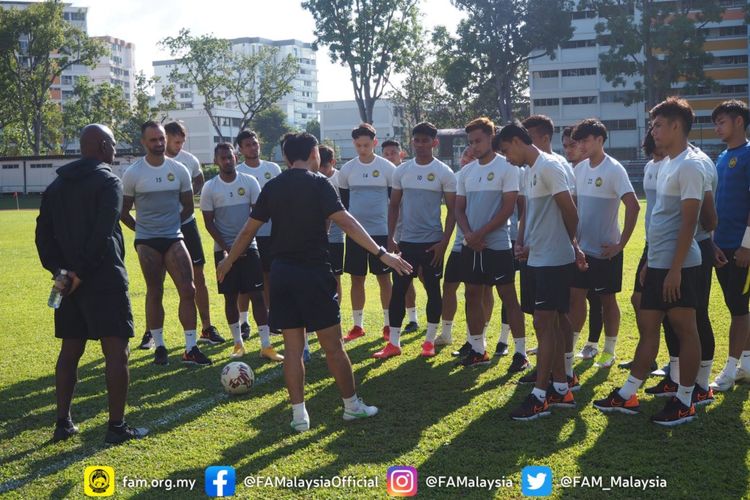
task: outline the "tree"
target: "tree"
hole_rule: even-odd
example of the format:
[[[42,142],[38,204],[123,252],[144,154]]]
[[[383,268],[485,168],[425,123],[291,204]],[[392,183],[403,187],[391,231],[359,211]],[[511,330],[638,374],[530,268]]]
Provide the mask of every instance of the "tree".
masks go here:
[[[321,139],[321,128],[320,123],[316,118],[307,122],[305,129],[305,131],[311,134],[317,138],[320,143]]]
[[[313,14],[316,25],[314,47],[328,46],[330,58],[334,63],[338,62],[349,69],[355,98],[362,121],[372,123],[375,102],[382,97],[392,71],[400,71],[406,64],[420,33],[418,18],[418,0],[304,0],[302,6]]]
[[[253,130],[261,137],[261,152],[264,157],[269,158],[273,155],[273,151],[277,146],[282,136],[291,130],[288,124],[286,115],[280,107],[273,105],[255,116],[252,125]]]
[[[519,96],[519,77],[530,60],[546,56],[554,57],[559,44],[569,39],[573,32],[570,16],[565,13],[573,8],[571,0],[450,0],[457,8],[467,13],[467,18],[459,21],[456,38],[443,34],[444,63],[451,78],[446,83],[449,89],[492,98],[491,115],[497,119],[508,120],[512,117],[514,105]]]
[[[238,109],[243,113],[240,129],[244,129],[253,120],[254,116],[278,102],[285,95],[293,91],[292,82],[296,77],[299,66],[295,56],[291,54],[277,62],[279,49],[275,47],[262,47],[254,54],[237,53],[232,55],[231,62],[225,69],[226,80],[225,84]]]
[[[226,40],[216,38],[210,35],[192,36],[189,30],[182,28],[177,37],[167,37],[160,41],[160,45],[168,49],[172,57],[177,57],[177,63],[169,78],[173,84],[183,83],[195,87],[203,100],[203,108],[209,117],[218,137],[223,141],[224,137],[218,120],[214,113],[214,109],[224,104],[227,84],[227,69],[233,59],[230,43]]]
[[[135,85],[133,90],[134,102],[128,121],[123,127],[123,141],[131,146],[131,152],[138,154],[145,153],[140,142],[141,131],[140,126],[148,120],[157,120],[162,122],[167,118],[169,110],[177,109],[174,85],[169,85],[162,87],[161,98],[158,105],[152,107],[150,103],[150,97],[155,84],[159,81],[159,77],[148,78],[141,72],[135,76]]]
[[[24,140],[34,154],[41,154],[45,128],[49,128],[44,118],[49,116],[50,89],[59,79],[62,73],[73,65],[93,66],[100,56],[106,53],[101,43],[88,37],[86,33],[63,19],[63,3],[51,0],[40,3],[30,3],[26,9],[0,9],[0,73],[8,80],[13,92],[8,103],[10,109],[16,110],[18,123]]]
[[[613,86],[625,86],[628,78],[635,78],[634,90],[625,94],[624,101],[626,105],[644,101],[648,110],[674,92],[673,85],[684,80],[684,93],[691,94],[702,88],[714,86],[714,81],[706,76],[703,67],[713,59],[713,55],[703,49],[706,37],[704,29],[707,23],[720,21],[724,10],[718,2],[684,0],[665,3],[654,0],[586,0],[582,7],[594,10],[602,20],[595,25],[601,45],[609,45],[609,49],[600,55],[600,71]],[[636,21],[636,11],[640,12],[640,19]]]
[[[125,139],[125,128],[131,116],[130,103],[126,100],[122,87],[104,83],[94,87],[86,78],[81,78],[76,82],[73,97],[64,103],[62,115],[63,129],[66,142],[65,150],[69,141],[77,142],[81,129],[91,123],[99,123],[108,126],[113,132],[115,139],[119,142]]]

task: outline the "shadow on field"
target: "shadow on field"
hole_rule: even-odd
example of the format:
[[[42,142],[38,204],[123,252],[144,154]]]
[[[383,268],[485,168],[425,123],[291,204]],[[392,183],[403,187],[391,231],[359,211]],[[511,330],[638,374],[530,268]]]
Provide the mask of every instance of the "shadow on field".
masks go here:
[[[666,402],[664,398],[641,397],[641,414],[634,416],[616,414],[606,417],[606,426],[599,434],[595,444],[578,458],[581,476],[603,476],[604,486],[609,484],[611,475],[646,479],[659,477],[667,481],[667,489],[613,489],[606,494],[619,498],[693,498],[699,482],[700,491],[710,491],[713,498],[742,498],[747,495],[748,483],[747,452],[750,446],[747,423],[742,420],[743,406],[748,398],[748,386],[737,386],[733,392],[718,393],[713,404],[697,409],[698,420],[671,429],[651,423],[649,418],[661,409]],[[590,496],[603,495],[602,490],[590,490]],[[652,378],[645,385],[652,385],[657,382]],[[711,455],[707,454],[706,449],[711,449]]]

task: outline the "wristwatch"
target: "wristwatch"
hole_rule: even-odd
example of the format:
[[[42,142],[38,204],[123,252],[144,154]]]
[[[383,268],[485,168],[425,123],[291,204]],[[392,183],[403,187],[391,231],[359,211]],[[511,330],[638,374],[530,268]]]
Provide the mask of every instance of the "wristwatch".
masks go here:
[[[385,248],[382,246],[380,246],[376,255],[377,258],[381,258],[385,253],[387,253]]]

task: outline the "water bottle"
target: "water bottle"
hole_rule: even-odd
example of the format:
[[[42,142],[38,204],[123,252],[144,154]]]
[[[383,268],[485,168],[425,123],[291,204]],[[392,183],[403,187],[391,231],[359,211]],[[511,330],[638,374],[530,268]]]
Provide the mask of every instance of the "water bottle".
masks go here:
[[[55,278],[55,284],[52,288],[49,297],[48,302],[48,306],[54,309],[59,308],[63,297],[62,292],[55,286],[58,280],[62,282],[65,285],[67,285],[67,270],[62,269]]]

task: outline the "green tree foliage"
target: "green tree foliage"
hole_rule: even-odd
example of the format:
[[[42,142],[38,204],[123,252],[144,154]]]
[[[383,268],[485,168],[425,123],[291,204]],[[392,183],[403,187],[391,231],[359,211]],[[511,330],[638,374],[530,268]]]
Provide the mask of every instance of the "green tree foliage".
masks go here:
[[[173,84],[167,85],[162,88],[161,97],[157,106],[151,106],[150,97],[155,85],[159,81],[159,77],[148,78],[141,72],[136,75],[133,93],[134,101],[128,121],[123,127],[123,141],[131,146],[131,152],[138,154],[145,153],[140,142],[141,133],[140,128],[143,123],[149,120],[157,120],[162,122],[167,118],[169,110],[177,109],[175,97],[175,89]]]
[[[686,0],[667,2],[652,0],[584,0],[579,8],[595,10],[602,20],[595,26],[601,45],[608,45],[609,49],[600,55],[600,70],[608,82],[616,86],[625,86],[629,79],[634,79],[635,90],[626,95],[624,101],[627,105],[643,101],[648,109],[675,92],[672,87],[678,82],[684,81],[684,94],[696,93],[699,89],[712,86],[716,83],[704,73],[704,66],[712,61],[713,55],[703,49],[707,34],[703,29],[708,23],[720,21],[724,10],[718,1]]]
[[[127,139],[125,129],[131,116],[131,108],[121,87],[105,83],[95,86],[84,78],[79,78],[75,85],[73,97],[64,103],[62,115],[64,136],[66,141],[65,150],[71,143],[76,144],[81,130],[88,124],[95,123],[106,125],[112,130],[116,140],[121,142]]]
[[[362,121],[372,123],[375,102],[382,97],[392,72],[401,70],[408,62],[420,34],[418,0],[305,0],[302,4],[315,18],[315,47],[327,46],[332,62],[338,62],[349,69],[354,94]]]
[[[21,131],[19,138],[23,140],[22,149],[29,148],[33,154],[41,154],[50,136],[61,130],[52,126],[45,119],[55,117],[48,105],[51,100],[50,89],[64,71],[74,65],[93,66],[100,56],[105,55],[105,49],[100,42],[90,39],[85,32],[63,19],[63,3],[51,0],[39,3],[32,3],[25,9],[0,9],[0,72],[3,76],[0,88],[13,89],[9,96],[6,89],[3,105],[15,111],[16,129]],[[56,147],[58,143],[48,143]]]
[[[320,143],[321,139],[321,128],[320,123],[316,118],[307,122],[305,129],[305,131],[313,135],[317,138]]]
[[[255,117],[252,123],[252,128],[260,137],[262,156],[268,158],[272,157],[274,149],[278,146],[280,139],[288,132],[292,130],[287,123],[287,118],[282,109],[274,105],[258,113]]]

